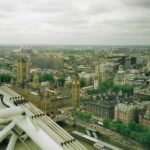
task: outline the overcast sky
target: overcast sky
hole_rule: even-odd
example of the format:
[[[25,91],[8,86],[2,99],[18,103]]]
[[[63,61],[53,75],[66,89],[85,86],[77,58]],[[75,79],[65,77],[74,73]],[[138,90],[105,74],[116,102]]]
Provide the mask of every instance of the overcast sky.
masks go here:
[[[112,45],[145,44],[150,45],[150,0],[0,0],[0,44],[79,44]]]

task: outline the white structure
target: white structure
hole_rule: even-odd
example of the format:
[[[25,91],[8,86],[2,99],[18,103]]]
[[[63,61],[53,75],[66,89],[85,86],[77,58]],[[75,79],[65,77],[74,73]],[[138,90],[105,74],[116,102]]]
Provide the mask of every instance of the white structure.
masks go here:
[[[3,127],[3,128],[0,132],[0,141],[1,143],[4,139],[9,137],[9,135],[11,136],[9,140],[9,142],[6,149],[9,150],[13,150],[15,147],[18,138],[23,144],[27,145],[25,140],[29,138],[40,148],[38,149],[47,150],[86,150],[86,148],[84,147],[75,139],[65,131],[58,125],[46,115],[33,105],[18,94],[6,86],[1,86],[0,89],[0,95],[4,95],[4,99],[0,101],[0,123]],[[24,140],[21,139],[23,138]]]
[[[98,89],[99,86],[99,82],[98,77],[95,77],[94,80],[94,88],[95,90]]]
[[[116,74],[115,78],[114,79],[114,83],[117,84],[124,84],[125,82],[125,72],[122,67],[119,67],[119,69],[117,73]]]

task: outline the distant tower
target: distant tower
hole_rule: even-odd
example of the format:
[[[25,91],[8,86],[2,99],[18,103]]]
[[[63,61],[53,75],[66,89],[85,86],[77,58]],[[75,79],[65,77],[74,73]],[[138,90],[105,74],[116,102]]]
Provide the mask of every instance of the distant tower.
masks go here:
[[[100,62],[101,64],[100,60],[97,65],[96,63],[95,70],[95,76],[99,77],[100,75]]]
[[[105,65],[103,64],[102,64],[100,66],[100,82],[104,82],[107,78],[107,76],[105,68],[104,69]]]
[[[40,87],[39,76],[37,72],[35,72],[33,77],[33,81],[32,85],[33,89],[38,89]]]
[[[18,59],[17,66],[17,83],[21,83],[25,82],[29,80],[29,65],[28,61],[26,57],[21,57]]]
[[[106,79],[107,81],[107,76],[105,68],[105,66],[102,59],[101,60],[101,57],[99,62],[95,67],[95,76],[98,77],[98,84],[97,81],[96,79],[96,84],[100,85],[99,84],[105,81]]]
[[[150,54],[148,57],[147,67],[147,71],[150,71]]]
[[[97,77],[95,74],[94,81],[94,89],[98,89],[99,85],[98,75]]]
[[[79,106],[80,94],[80,84],[79,77],[77,73],[77,70],[73,76],[72,85],[71,95],[72,93],[72,107],[76,108],[77,107]]]
[[[125,72],[122,67],[123,66],[119,66],[119,69],[115,76],[114,81],[115,84],[124,84],[125,80],[124,82],[125,78]]]

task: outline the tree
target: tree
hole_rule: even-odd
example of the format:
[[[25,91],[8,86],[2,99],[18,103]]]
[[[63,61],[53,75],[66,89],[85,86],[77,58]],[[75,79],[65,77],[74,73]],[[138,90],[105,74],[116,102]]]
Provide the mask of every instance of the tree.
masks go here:
[[[124,136],[128,136],[130,132],[129,128],[125,126],[121,126],[120,130],[121,134],[126,135]]]
[[[57,79],[59,86],[64,86],[65,81],[65,77],[62,76]]]
[[[103,120],[103,123],[104,127],[109,128],[111,120],[107,118]]]
[[[150,132],[138,133],[137,131],[135,139],[142,144],[147,145],[149,145],[150,147]]]
[[[83,112],[83,116],[85,121],[90,121],[90,120],[92,116],[93,115],[89,112]]]
[[[93,115],[89,112],[85,112],[77,111],[75,112],[75,116],[79,119],[83,121],[87,121],[86,122],[90,121],[90,120],[92,116]]]
[[[80,105],[86,105],[89,101],[89,99],[80,99]]]
[[[54,81],[54,77],[52,73],[43,73],[42,78],[43,81]]]
[[[124,85],[118,84],[116,85],[115,85],[111,88],[113,88],[113,91],[118,92],[121,90],[123,93],[127,93],[132,94],[134,90],[134,87],[130,85],[126,84]]]
[[[136,123],[133,121],[129,121],[128,126],[131,131],[135,131],[136,127]]]
[[[99,87],[100,92],[105,92],[109,89],[113,87],[113,81],[112,80],[109,80],[102,82],[100,86]]]
[[[80,86],[81,88],[86,86],[86,80],[82,78],[80,80]]]
[[[4,63],[0,64],[0,68],[4,68],[8,70],[11,70],[12,72],[12,66],[9,64],[7,63],[3,64]]]
[[[121,131],[122,124],[116,123],[115,125],[114,123],[115,130],[120,133]]]
[[[76,64],[76,59],[74,55],[70,55],[69,58],[69,59],[68,63],[71,64]]]
[[[104,126],[106,127],[110,127],[114,129],[118,132],[123,135],[128,136],[133,139],[134,139],[145,146],[150,147],[150,130],[147,128],[133,121],[129,121],[128,124],[124,123],[122,120],[118,119],[117,121],[112,121],[111,123],[108,119],[104,119],[103,122]]]
[[[114,85],[112,80],[108,80],[103,82],[102,82],[99,87],[99,91],[101,92],[105,92],[111,88],[112,88],[113,91],[118,92],[121,90],[123,93],[127,93],[132,94],[134,90],[134,87],[131,85],[126,84],[124,85],[119,84],[115,85]]]
[[[136,132],[142,132],[144,129],[142,125],[138,124],[136,124],[135,129]]]
[[[94,90],[87,90],[87,93],[90,95],[94,94],[98,94],[99,92],[99,90],[92,89]]]
[[[122,121],[122,120],[119,119],[113,123],[113,126],[117,132],[121,133],[122,127],[124,127],[124,125]]]
[[[114,122],[117,124],[123,124],[123,121],[120,119],[118,119]]]
[[[11,81],[11,78],[14,78],[9,74],[2,73],[1,75],[0,73],[0,82],[3,82],[1,83],[6,82],[7,83]]]

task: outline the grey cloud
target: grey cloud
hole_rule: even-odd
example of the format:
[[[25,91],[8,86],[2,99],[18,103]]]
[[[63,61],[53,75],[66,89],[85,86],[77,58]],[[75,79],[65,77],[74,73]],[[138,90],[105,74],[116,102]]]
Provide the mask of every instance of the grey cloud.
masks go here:
[[[0,17],[1,19],[8,18],[9,18],[9,15],[5,14],[0,12]]]
[[[58,26],[64,26],[68,27],[68,26],[72,27],[86,25],[87,21],[87,20],[82,19],[84,20],[76,19],[71,19],[69,18],[67,19],[63,20],[65,19],[59,20],[50,20],[46,21],[46,23]]]
[[[136,7],[138,7],[149,8],[150,6],[150,1],[148,0],[127,0],[123,2],[129,6]]]
[[[35,4],[37,5],[32,5],[29,7],[31,11],[39,12],[46,13],[44,12],[50,13],[54,12],[55,13],[59,13],[59,12],[61,13],[65,11],[68,11],[70,9],[71,11],[72,7],[70,4],[71,3],[64,3],[66,2],[55,0],[57,1],[50,2],[52,1],[48,1]]]
[[[112,7],[111,9],[109,6],[102,4],[98,2],[99,3],[93,3],[87,7],[87,10],[85,12],[89,14],[94,15],[105,13],[112,11]]]
[[[10,12],[15,11],[15,6],[12,4],[1,3],[0,6],[0,11],[3,12]]]
[[[150,18],[149,20],[150,13],[147,8],[149,7],[149,0],[114,0],[116,1],[108,0],[43,0],[6,0],[4,1],[0,1],[0,41],[3,43],[16,43],[53,44],[107,44],[120,44],[124,41],[131,43],[136,43],[140,42],[147,45],[150,37]]]

